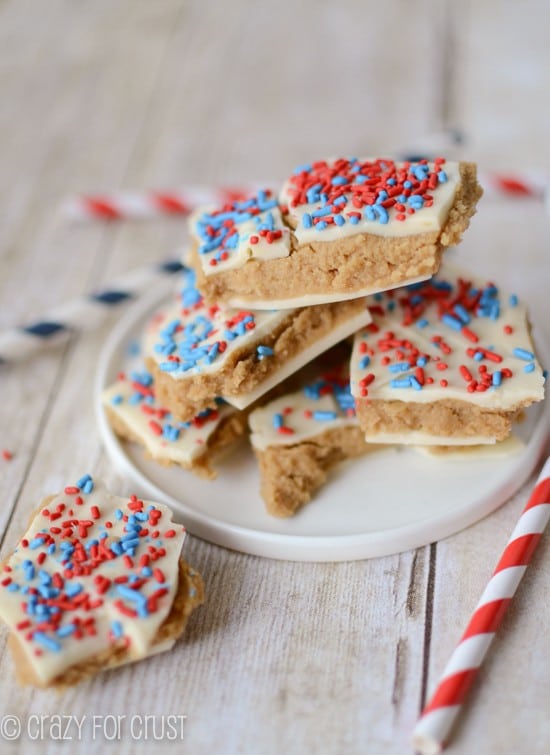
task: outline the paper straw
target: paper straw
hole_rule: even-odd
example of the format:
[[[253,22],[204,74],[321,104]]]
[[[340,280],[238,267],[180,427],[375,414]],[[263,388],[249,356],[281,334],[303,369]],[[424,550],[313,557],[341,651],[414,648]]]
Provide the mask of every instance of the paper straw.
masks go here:
[[[113,310],[130,301],[160,279],[175,275],[184,269],[184,265],[176,258],[153,266],[145,266],[129,272],[108,287],[68,302],[50,312],[43,318],[31,324],[0,333],[0,364],[19,361],[26,358],[46,345],[56,344],[66,339],[76,331],[88,331],[98,326]]]
[[[141,192],[131,191],[109,192],[98,194],[82,195],[67,199],[62,203],[61,211],[64,216],[74,221],[95,220],[149,219],[170,216],[185,216],[198,207],[207,204],[217,205],[243,197],[259,188],[257,184],[238,188],[224,187],[192,187],[162,191],[147,191]]]
[[[463,705],[469,689],[479,669],[546,526],[550,518],[550,457],[543,468],[536,485],[523,511],[458,645],[452,655],[430,700],[424,709],[412,735],[412,745],[424,755],[440,752],[448,742],[450,730]]]

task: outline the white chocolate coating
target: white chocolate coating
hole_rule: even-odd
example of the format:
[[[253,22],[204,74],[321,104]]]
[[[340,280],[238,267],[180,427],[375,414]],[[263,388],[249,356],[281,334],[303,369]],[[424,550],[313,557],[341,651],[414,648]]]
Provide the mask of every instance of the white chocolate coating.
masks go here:
[[[249,415],[249,424],[251,431],[250,441],[253,446],[261,451],[270,446],[279,446],[294,445],[319,435],[329,429],[357,425],[353,399],[349,391],[349,384],[347,378],[347,369],[338,368],[317,378],[302,389],[282,396],[255,410]]]
[[[444,264],[432,281],[409,289],[402,289],[368,298],[374,324],[356,334],[351,364],[352,395],[373,400],[425,403],[446,399],[465,401],[480,407],[498,410],[511,410],[544,398],[544,379],[542,369],[534,354],[525,307],[494,286]]]
[[[504,440],[491,444],[455,446],[442,452],[429,445],[418,445],[414,446],[414,450],[424,455],[447,461],[468,462],[475,460],[506,458],[518,453],[525,448],[525,443],[515,435],[513,434]]]
[[[274,199],[261,201],[255,198],[245,201],[238,201],[225,208],[203,207],[192,214],[189,226],[197,247],[202,270],[206,276],[243,266],[250,258],[264,261],[288,256],[290,252],[290,229],[283,223],[281,211]]]
[[[0,616],[17,636],[27,660],[40,682],[48,683],[71,667],[114,646],[127,645],[130,661],[142,658],[156,651],[154,640],[160,626],[170,611],[178,585],[178,564],[186,529],[172,522],[170,510],[163,505],[112,496],[98,483],[89,494],[83,491],[90,487],[87,481],[80,490],[68,488],[48,502],[34,518],[15,551],[4,565],[0,589]]]
[[[411,214],[398,212],[395,207],[388,207],[382,217],[375,209],[377,204],[358,206],[352,202],[352,198],[355,192],[360,189],[360,184],[352,178],[340,187],[345,200],[338,204],[336,215],[342,224],[338,225],[333,222],[324,227],[327,218],[335,218],[335,212],[320,217],[321,223],[311,223],[309,219],[315,218],[315,214],[335,204],[323,200],[323,190],[312,193],[318,197],[315,201],[295,203],[296,185],[302,185],[302,176],[298,174],[288,179],[283,186],[280,196],[280,203],[288,207],[288,215],[298,242],[304,244],[313,241],[331,241],[360,233],[365,233],[386,237],[399,237],[439,230],[445,222],[460,182],[459,164],[455,162],[447,162],[443,165],[446,180],[428,193],[433,199],[431,206],[424,205],[415,209],[409,205],[410,197],[404,198],[403,206],[415,211]],[[327,160],[327,169],[322,171],[323,181],[327,175],[335,174],[344,182],[343,172],[349,177],[349,170],[339,171],[335,168],[336,160]],[[375,166],[376,158],[361,158],[356,165],[365,165],[364,172],[369,173],[368,164]],[[406,163],[396,163],[388,160],[386,165],[395,167],[397,173],[406,169]],[[428,163],[429,170],[438,172],[433,163]],[[400,214],[405,214],[405,220],[396,219]],[[375,192],[379,193],[380,188],[375,188]]]
[[[230,302],[232,307],[249,307],[259,310],[267,309],[273,307],[281,309],[287,309],[291,307],[301,307],[345,301],[362,298],[372,294],[377,293],[381,290],[387,290],[408,285],[426,280],[431,276],[419,276],[405,280],[394,286],[387,287],[383,289],[371,286],[356,290],[357,291],[329,294],[310,294],[292,298],[271,300],[267,303],[261,300],[247,300],[237,297],[233,297]]]
[[[223,403],[215,411],[206,410],[192,420],[185,422],[176,421],[167,409],[162,407],[157,400],[154,391],[154,380],[147,388],[129,376],[124,376],[102,392],[102,403],[115,414],[147,450],[154,459],[167,461],[189,467],[196,460],[208,453],[207,443],[210,437],[223,419],[233,414],[236,410]]]

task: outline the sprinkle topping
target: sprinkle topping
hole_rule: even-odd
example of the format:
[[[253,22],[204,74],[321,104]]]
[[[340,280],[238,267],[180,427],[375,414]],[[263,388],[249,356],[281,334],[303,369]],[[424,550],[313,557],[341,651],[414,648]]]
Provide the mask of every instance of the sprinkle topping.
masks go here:
[[[217,409],[204,409],[190,420],[185,422],[176,420],[168,409],[162,406],[156,397],[153,375],[143,368],[121,376],[116,382],[104,391],[102,398],[103,402],[147,449],[155,459],[165,459],[185,466],[191,464],[193,460],[205,453],[207,441],[223,419],[236,411],[221,399],[216,399]]]
[[[256,258],[262,260],[288,256],[290,249],[290,236],[288,228],[283,224],[281,212],[276,199],[272,197],[270,190],[263,190],[248,199],[230,202],[217,209],[204,209],[197,212],[191,219],[191,230],[198,243],[198,251],[203,269],[206,275],[242,265],[249,259]]]
[[[360,398],[425,402],[448,398],[471,401],[483,406],[501,408],[513,407],[528,399],[537,400],[543,396],[543,376],[532,349],[527,325],[525,309],[516,299],[512,305],[493,282],[482,283],[445,265],[438,275],[428,281],[369,297],[369,307],[374,321],[372,325],[357,334],[353,352],[351,377],[353,394]],[[502,320],[510,326],[502,328]]]
[[[270,445],[279,445],[292,444],[317,435],[332,427],[352,424],[356,424],[355,403],[350,391],[349,380],[346,366],[322,374],[315,380],[305,386],[302,390],[285,395],[252,412],[249,418],[249,423],[252,431],[251,442],[256,448],[264,448]]]
[[[54,497],[37,515],[4,568],[7,575],[0,583],[0,615],[17,635],[24,651],[40,679],[46,683],[77,662],[96,655],[114,644],[126,647],[133,658],[144,655],[170,608],[177,585],[179,555],[184,537],[184,528],[173,523],[167,507],[145,502],[135,496],[125,499],[111,496],[87,474],[78,481],[84,485],[68,485],[62,494]],[[166,578],[161,585],[144,568],[145,562],[163,568]]]
[[[292,310],[268,310],[264,311],[235,309],[219,305],[207,306],[195,286],[195,274],[187,270],[183,277],[183,287],[181,293],[181,304],[155,315],[145,337],[144,353],[153,357],[162,371],[169,373],[175,380],[206,372],[213,372],[221,368],[228,357],[234,350],[251,347],[261,339],[262,344],[256,356],[270,356],[269,335],[275,325],[291,314]]]
[[[459,180],[457,163],[448,163],[442,158],[436,158],[432,164],[425,161],[397,163],[388,159],[341,159],[323,160],[299,167],[284,185],[280,201],[288,207],[288,217],[300,242],[316,236],[321,240],[359,232],[367,232],[379,235],[400,235],[437,229],[442,223],[452,202]]]

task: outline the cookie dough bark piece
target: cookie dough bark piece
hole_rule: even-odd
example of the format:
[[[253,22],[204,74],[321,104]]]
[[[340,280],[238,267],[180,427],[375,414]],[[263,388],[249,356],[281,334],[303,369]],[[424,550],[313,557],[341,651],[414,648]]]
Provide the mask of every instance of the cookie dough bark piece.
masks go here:
[[[245,202],[235,202],[218,209],[207,208],[192,215],[190,226],[194,244],[190,259],[198,275],[198,286],[207,299],[260,309],[305,306],[355,298],[428,278],[438,271],[442,250],[459,242],[470,221],[482,192],[476,178],[476,166],[471,163],[456,163],[438,159],[433,162],[397,163],[389,159],[326,159],[298,168],[284,185],[278,202],[265,191]]]
[[[512,422],[522,409],[544,398],[544,376],[535,355],[525,308],[514,295],[508,296],[494,284],[444,265],[440,273],[429,282],[374,296],[368,300],[374,322],[356,335],[351,364],[351,386],[356,402],[359,421],[368,441],[380,443],[407,443],[427,445],[473,445],[503,440],[510,434]]]
[[[159,401],[170,410],[177,419],[184,421],[195,415],[198,407],[211,405],[215,396],[220,396],[237,408],[244,409],[317,356],[371,321],[364,299],[291,310],[266,311],[229,309],[221,305],[207,305],[195,287],[193,273],[185,277],[181,303],[177,302],[170,308],[157,312],[143,338],[147,366],[153,376]]]
[[[268,513],[278,517],[291,517],[312,498],[316,491],[324,485],[331,469],[343,460],[355,458],[374,448],[365,442],[356,418],[353,399],[349,391],[349,379],[339,370],[318,378],[300,390],[281,397],[250,413],[251,443],[259,464],[261,479],[261,491]]]
[[[63,492],[44,500],[14,552],[3,564],[0,585],[0,615],[11,631],[10,642],[19,682],[41,687],[63,687],[72,685],[105,669],[142,659],[170,648],[181,634],[193,609],[204,600],[201,576],[179,557],[186,529],[172,521],[170,509],[160,504],[145,502],[133,495],[128,498],[112,496],[86,474],[76,485],[66,487]]]
[[[220,400],[213,409],[207,408],[186,422],[174,420],[170,411],[161,405],[157,399],[152,374],[145,370],[139,370],[126,375],[120,375],[117,381],[103,392],[102,401],[108,421],[115,433],[123,439],[137,443],[144,448],[147,456],[163,466],[178,465],[202,477],[212,479],[217,476],[212,464],[213,459],[223,451],[228,450],[240,440],[247,431],[246,416]]]

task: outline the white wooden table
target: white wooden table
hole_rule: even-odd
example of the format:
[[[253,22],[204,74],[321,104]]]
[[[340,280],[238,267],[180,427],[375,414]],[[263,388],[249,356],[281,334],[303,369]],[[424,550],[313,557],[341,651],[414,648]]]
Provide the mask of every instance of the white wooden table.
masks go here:
[[[181,243],[184,233],[181,221],[73,226],[55,214],[61,197],[78,191],[127,187],[139,188],[281,179],[296,163],[325,154],[373,153],[402,146],[442,127],[458,127],[467,135],[463,153],[489,169],[548,168],[549,7],[542,2],[344,2],[340,3],[186,0],[96,0],[92,2],[5,0],[0,6],[0,328],[23,322],[138,265],[161,259]],[[271,561],[234,553],[190,537],[185,555],[204,575],[209,600],[193,618],[184,641],[171,653],[99,678],[61,696],[16,687],[4,632],[0,636],[0,714],[35,715],[186,714],[184,738],[173,746],[185,753],[406,753],[412,726],[474,606],[528,494],[529,485],[486,520],[442,542],[396,556],[354,563],[310,564]],[[0,448],[13,451],[12,461],[0,460],[0,540],[3,555],[10,552],[38,500],[85,470],[105,478],[114,492],[131,489],[103,455],[93,415],[92,386],[96,361],[108,327],[0,373]],[[548,634],[550,619],[550,541],[542,542],[461,719],[450,753],[544,753],[550,740]],[[461,249],[464,263],[529,298],[543,338],[550,337],[547,246],[548,218],[536,201],[484,200]],[[85,727],[81,741],[35,741],[27,733],[14,743],[0,742],[0,753],[124,752],[171,743],[135,742],[123,726],[120,742]]]

